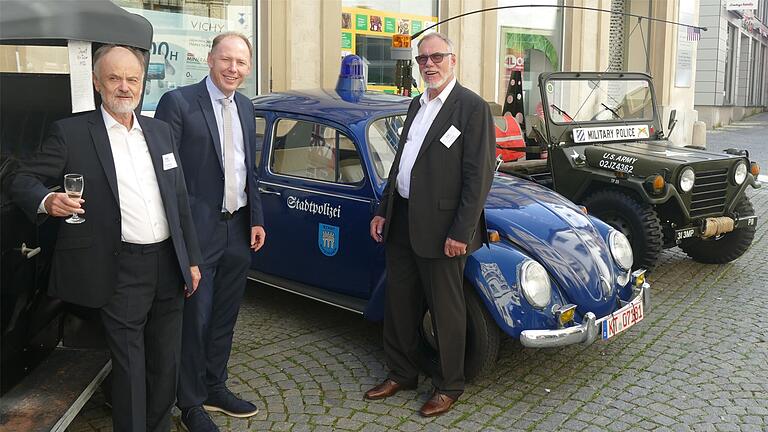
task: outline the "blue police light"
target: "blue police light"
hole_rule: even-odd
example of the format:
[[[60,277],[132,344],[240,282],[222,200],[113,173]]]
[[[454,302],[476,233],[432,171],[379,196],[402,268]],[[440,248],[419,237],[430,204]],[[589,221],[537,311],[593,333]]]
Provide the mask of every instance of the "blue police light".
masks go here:
[[[364,69],[363,60],[358,55],[347,55],[342,59],[339,78],[335,89],[340,92],[346,91],[355,92],[366,92],[366,87],[365,79],[363,71]]]

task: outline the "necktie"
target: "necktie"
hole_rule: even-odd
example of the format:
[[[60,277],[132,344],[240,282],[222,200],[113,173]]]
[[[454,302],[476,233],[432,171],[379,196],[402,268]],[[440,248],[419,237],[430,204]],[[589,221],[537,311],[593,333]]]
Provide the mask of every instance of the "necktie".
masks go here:
[[[223,133],[224,142],[223,143],[224,175],[225,180],[224,195],[224,207],[227,212],[234,213],[237,209],[237,194],[235,178],[235,165],[231,105],[231,100],[223,97],[220,101],[222,105]]]

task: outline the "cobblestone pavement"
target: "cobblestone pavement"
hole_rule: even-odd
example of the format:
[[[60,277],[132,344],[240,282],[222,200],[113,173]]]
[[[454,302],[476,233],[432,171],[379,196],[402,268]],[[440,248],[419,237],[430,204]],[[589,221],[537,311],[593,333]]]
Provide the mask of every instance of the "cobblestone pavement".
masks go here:
[[[465,431],[544,431],[567,430],[613,431],[642,430],[703,431],[767,431],[768,427],[768,335],[765,318],[768,301],[768,190],[749,190],[759,218],[759,227],[753,246],[743,257],[726,265],[706,265],[692,262],[678,248],[663,252],[660,266],[649,276],[652,284],[652,306],[643,322],[611,341],[551,350],[523,349],[518,342],[507,339],[503,344],[497,366],[491,374],[471,383],[455,408],[444,416],[424,420],[416,413],[430,391],[429,381],[422,380],[417,391],[406,391],[384,401],[364,402],[362,392],[385,377],[380,324],[367,322],[357,315],[266,287],[249,286],[238,323],[229,369],[231,390],[257,403],[261,413],[249,420],[237,420],[217,414],[212,417],[224,430],[291,431],[317,430],[408,431],[460,430]],[[708,148],[721,149],[737,139],[762,159],[764,169],[768,169],[768,150],[764,149],[768,114],[762,114],[742,123],[708,134]],[[111,421],[100,394],[96,394],[69,429],[73,431],[109,430]]]

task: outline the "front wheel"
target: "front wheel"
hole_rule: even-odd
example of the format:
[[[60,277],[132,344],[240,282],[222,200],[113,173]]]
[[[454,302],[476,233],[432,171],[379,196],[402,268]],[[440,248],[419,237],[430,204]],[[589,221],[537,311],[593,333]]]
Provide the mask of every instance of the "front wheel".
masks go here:
[[[690,238],[682,241],[680,247],[687,255],[696,261],[709,264],[720,264],[729,262],[735,260],[745,253],[752,243],[756,230],[756,226],[752,225],[747,227],[740,228],[728,233],[723,234],[712,238]],[[736,207],[735,211],[739,217],[752,216],[756,213],[749,199],[745,196]]]
[[[589,212],[621,232],[627,237],[632,247],[633,257],[633,269],[641,268],[652,269],[656,263],[663,246],[663,234],[660,220],[654,208],[650,204],[639,201],[622,192],[614,190],[602,190],[589,195],[583,202]]]
[[[498,326],[473,288],[466,284],[464,290],[467,315],[467,324],[465,354],[465,379],[469,381],[490,371],[495,365],[498,355],[500,343],[500,332]],[[421,345],[422,368],[431,375],[438,366],[437,346],[430,312],[428,309],[424,315],[420,332],[422,340]]]

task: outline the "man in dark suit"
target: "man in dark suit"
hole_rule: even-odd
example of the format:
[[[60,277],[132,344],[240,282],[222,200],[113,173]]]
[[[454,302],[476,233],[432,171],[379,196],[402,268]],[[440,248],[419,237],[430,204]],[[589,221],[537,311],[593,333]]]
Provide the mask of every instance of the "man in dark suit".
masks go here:
[[[219,430],[205,411],[218,411],[234,417],[249,417],[259,412],[253,404],[234,395],[226,388],[227,368],[235,324],[246,283],[246,273],[251,261],[250,250],[258,250],[264,244],[265,236],[260,197],[258,193],[255,164],[255,118],[252,104],[246,97],[236,91],[251,70],[252,49],[249,40],[241,34],[229,32],[218,35],[213,41],[208,57],[209,75],[202,82],[165,93],[157,107],[155,117],[170,124],[186,174],[186,182],[199,239],[204,246],[201,270],[203,277],[197,294],[185,303],[181,371],[177,404],[182,412],[182,421],[187,429],[194,432]]]
[[[141,99],[145,66],[143,55],[134,49],[105,45],[94,53],[94,84],[103,101],[100,109],[54,123],[39,152],[22,164],[10,187],[13,199],[34,222],[43,214],[59,217],[84,214],[85,222],[78,224],[61,223],[53,256],[49,293],[66,301],[93,308],[99,308],[112,358],[112,387],[113,425],[115,431],[169,431],[170,413],[175,398],[181,338],[184,286],[191,295],[201,278],[197,265],[201,257],[190,211],[184,179],[173,144],[171,132],[165,123],[133,113]],[[66,193],[51,193],[42,182],[59,183],[65,173],[82,173],[85,184],[82,199],[69,198]]]
[[[429,308],[438,348],[439,370],[433,378],[434,392],[419,412],[424,416],[434,416],[448,411],[464,390],[464,363],[466,332],[466,309],[463,286],[463,272],[468,254],[479,248],[487,236],[483,208],[492,181],[495,144],[492,119],[488,104],[476,94],[458,84],[454,75],[456,60],[451,41],[440,33],[429,33],[419,43],[417,61],[428,91],[411,102],[397,151],[377,213],[370,223],[370,235],[378,242],[386,241],[387,289],[384,325],[384,347],[390,369],[389,378],[364,394],[367,399],[383,399],[404,388],[415,388],[418,382],[419,327],[425,312],[425,304]]]

